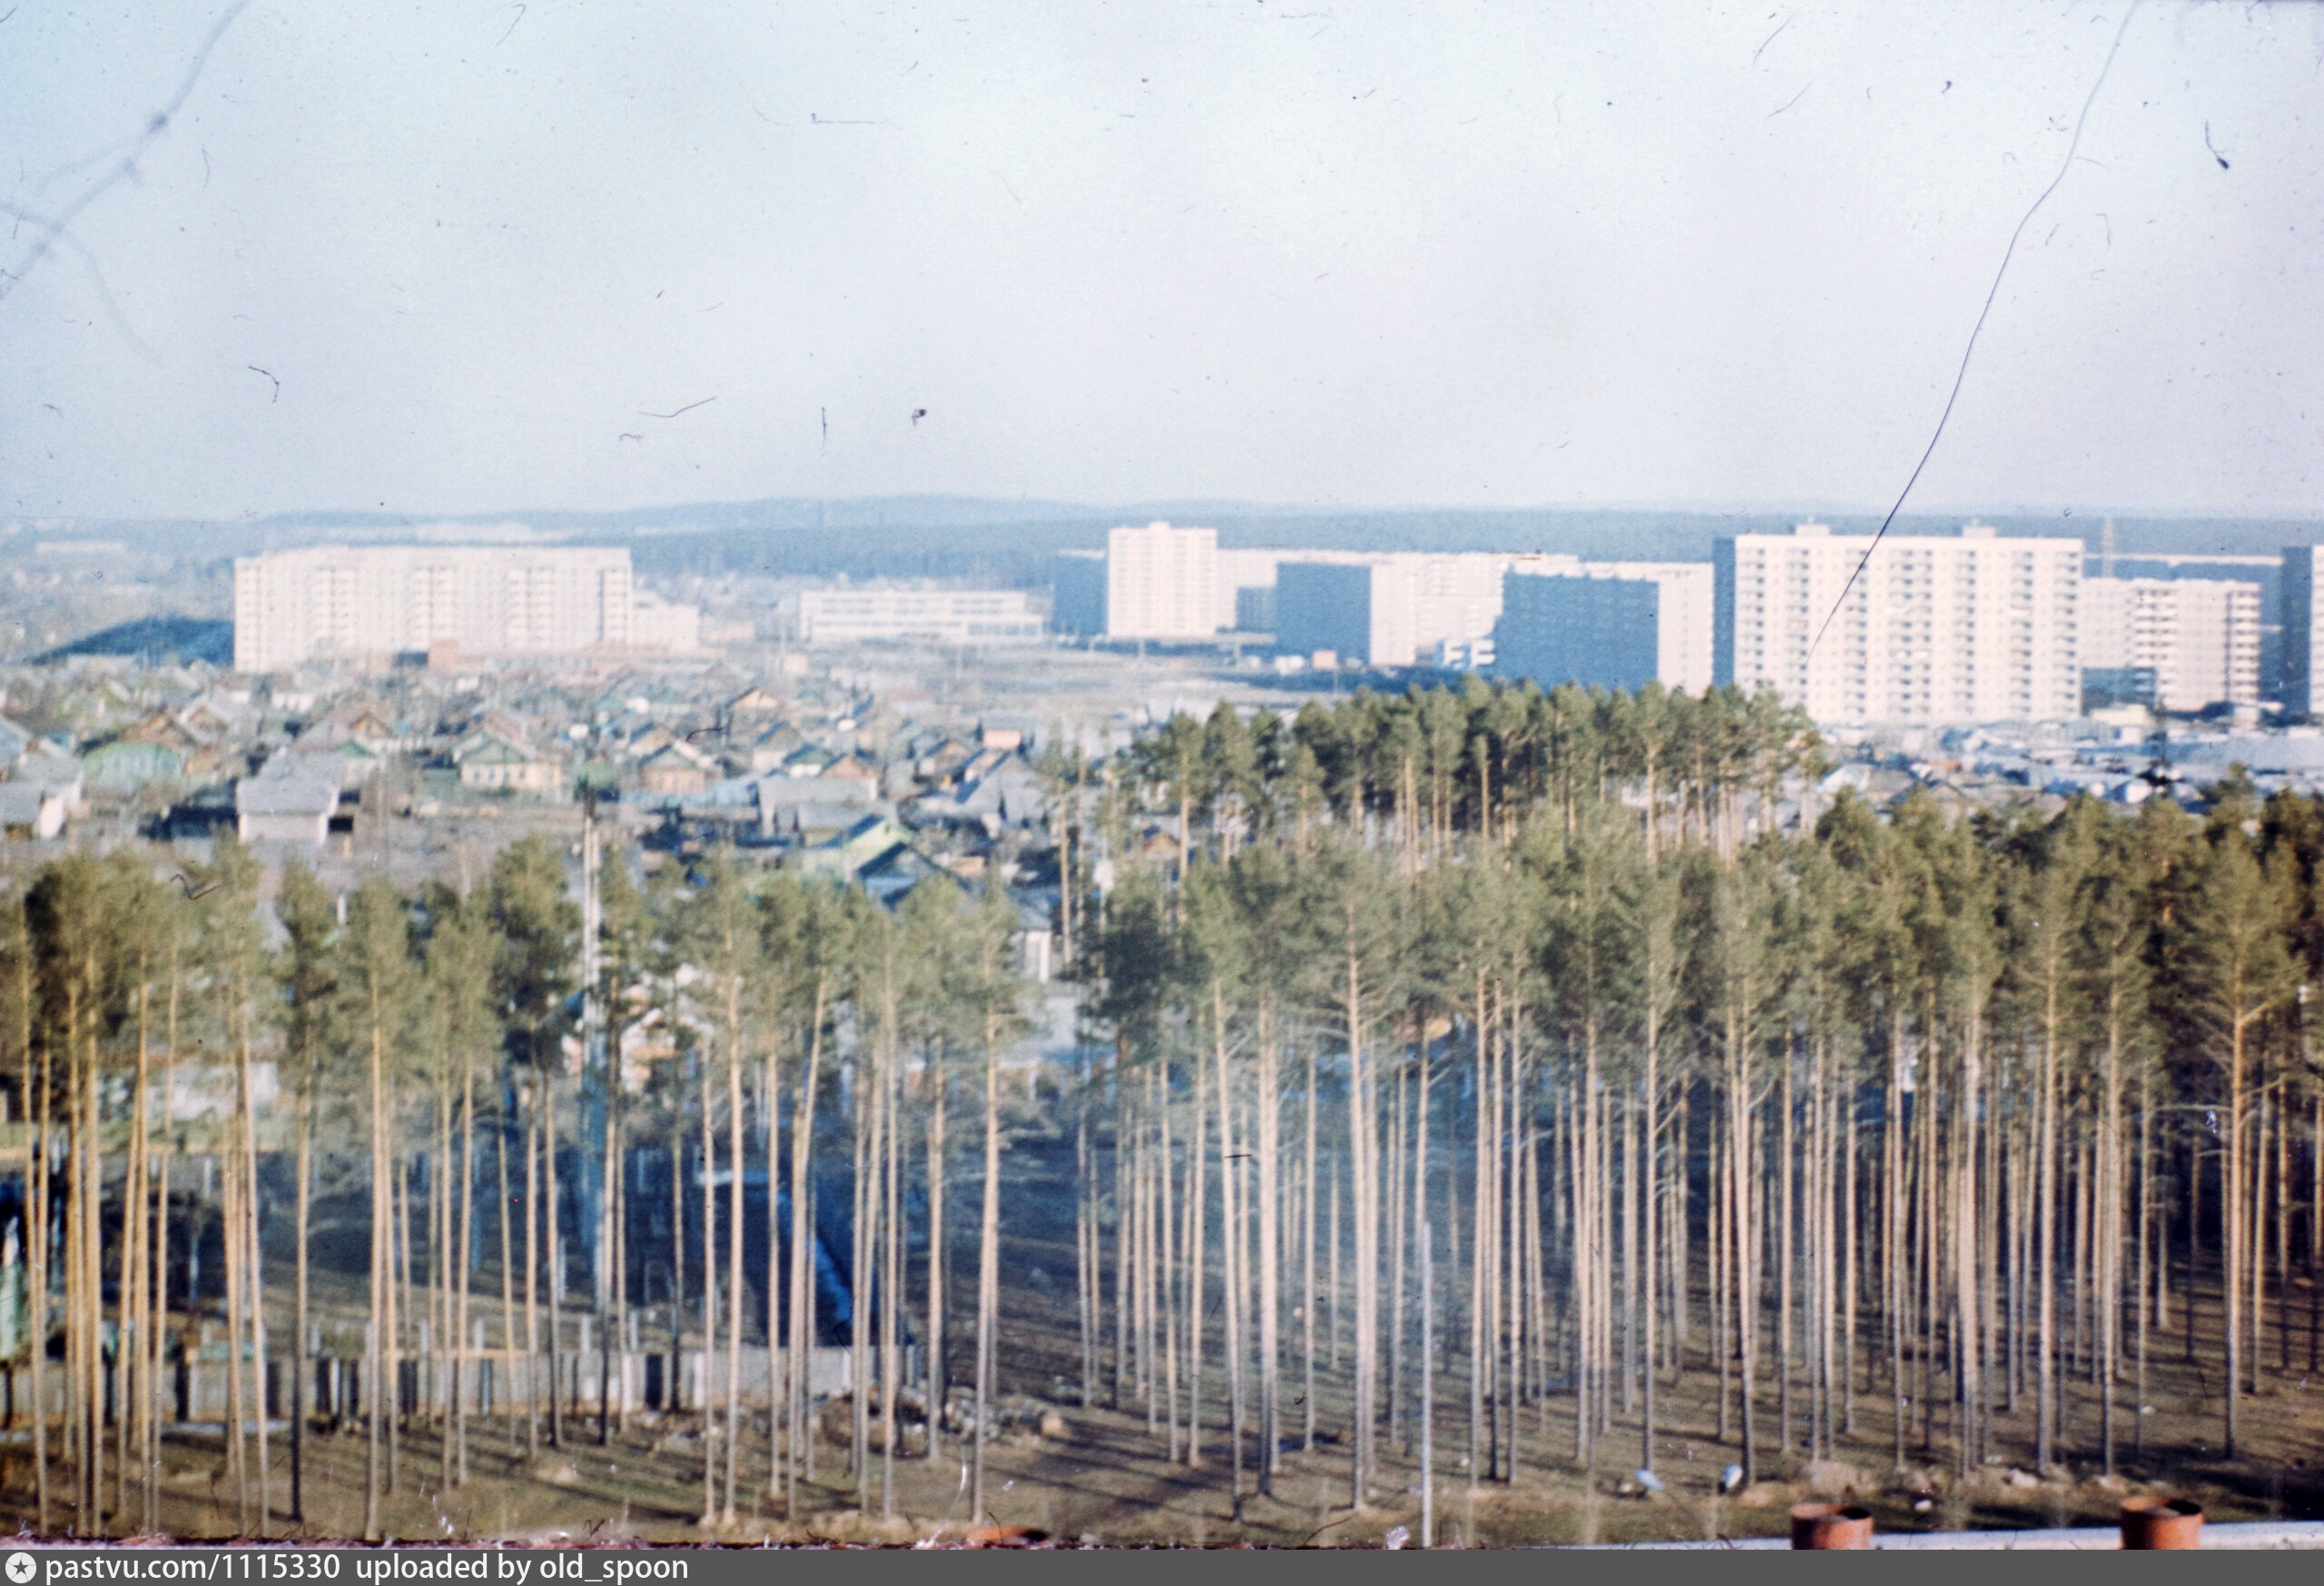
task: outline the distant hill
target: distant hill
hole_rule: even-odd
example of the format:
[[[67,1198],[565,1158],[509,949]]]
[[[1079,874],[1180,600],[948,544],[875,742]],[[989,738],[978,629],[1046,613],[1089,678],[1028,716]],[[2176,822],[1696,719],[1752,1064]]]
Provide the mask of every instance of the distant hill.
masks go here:
[[[201,660],[223,667],[231,665],[234,625],[229,621],[162,615],[119,625],[57,647],[32,658],[34,664],[47,664],[80,656],[115,656],[134,658],[144,665],[183,665]]]

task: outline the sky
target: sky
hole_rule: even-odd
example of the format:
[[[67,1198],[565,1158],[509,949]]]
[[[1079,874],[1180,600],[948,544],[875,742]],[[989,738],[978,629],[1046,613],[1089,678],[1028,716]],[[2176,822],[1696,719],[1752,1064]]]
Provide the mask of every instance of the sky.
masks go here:
[[[2315,514],[2324,488],[2324,5],[2166,3],[1946,5],[1352,4],[1347,0],[703,4],[688,0],[257,0],[131,6],[14,0],[0,46],[0,517],[244,517],[329,509],[448,514],[923,493],[1109,502],[1199,497],[1298,505],[1887,507],[1927,446],[2014,229],[2064,170],[2016,245],[1913,508]],[[69,212],[65,239],[42,256],[43,222]],[[191,74],[177,114],[140,140]]]

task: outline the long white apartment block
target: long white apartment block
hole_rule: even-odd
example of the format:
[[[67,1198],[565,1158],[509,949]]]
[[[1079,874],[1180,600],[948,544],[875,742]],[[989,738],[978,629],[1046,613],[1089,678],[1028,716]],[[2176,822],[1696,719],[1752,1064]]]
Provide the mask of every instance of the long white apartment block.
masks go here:
[[[467,656],[558,656],[693,648],[698,613],[636,589],[626,548],[413,545],[314,547],[235,559],[234,660],[239,672],[278,672],[310,660],[377,656],[454,645]]]
[[[1325,651],[1374,666],[1403,667],[1433,661],[1443,646],[1471,647],[1492,638],[1502,613],[1504,577],[1512,569],[1578,570],[1582,564],[1574,557],[1492,553],[1284,553],[1275,572],[1275,630],[1277,647],[1295,653]]]
[[[2152,668],[2155,677],[2155,702],[2166,711],[2199,711],[2215,704],[2256,704],[2260,694],[2261,587],[2256,583],[2200,579],[2085,577],[2082,586],[2082,665],[2086,669]]]
[[[2080,714],[2080,601],[2083,548],[2080,539],[2001,537],[1990,527],[1970,524],[1957,537],[1905,536],[1836,535],[1823,523],[1806,523],[1786,535],[1746,535],[1718,540],[1715,549],[1715,681],[1753,692],[1766,685],[1824,723],[1948,724],[2072,719]]]
[[[1020,590],[960,590],[889,588],[808,590],[800,595],[800,638],[808,645],[919,639],[953,645],[1022,644],[1039,642],[1045,627],[1027,592]]]
[[[1505,574],[1500,618],[1493,635],[1493,675],[1506,679],[1530,678],[1545,689],[1568,682],[1596,687],[1634,691],[1652,681],[1671,691],[1700,695],[1713,681],[1713,566],[1708,563],[1581,563],[1571,568],[1517,567]]]
[[[1111,637],[1174,640],[1206,638],[1233,625],[1232,591],[1228,589],[1223,612],[1216,529],[1179,528],[1161,521],[1142,527],[1118,527],[1109,531],[1106,562],[1106,634]]]

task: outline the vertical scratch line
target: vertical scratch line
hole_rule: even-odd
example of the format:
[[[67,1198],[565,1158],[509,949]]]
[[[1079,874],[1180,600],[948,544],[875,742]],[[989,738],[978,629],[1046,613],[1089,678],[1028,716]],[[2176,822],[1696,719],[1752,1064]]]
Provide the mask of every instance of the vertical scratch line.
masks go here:
[[[1973,352],[2020,240],[2034,216],[2062,183],[2073,166],[2084,127],[2139,3],[2132,0],[2074,125],[2068,150],[2056,174],[2025,212],[2013,232],[1986,297],[1970,333],[1950,392],[1926,448],[1816,635],[1807,655],[1812,658],[1935,449],[1964,385]]]

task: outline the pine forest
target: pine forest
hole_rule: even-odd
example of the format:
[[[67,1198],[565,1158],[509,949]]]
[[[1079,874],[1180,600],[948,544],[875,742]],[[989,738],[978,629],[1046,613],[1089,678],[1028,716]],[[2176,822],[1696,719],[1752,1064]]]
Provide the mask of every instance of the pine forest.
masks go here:
[[[887,900],[720,848],[649,855],[593,812],[573,842],[527,836],[468,882],[344,890],[222,835],[202,863],[143,844],[8,870],[0,917],[0,1354],[6,1361],[0,1500],[50,1535],[908,1539],[998,1524],[1114,1542],[1563,1542],[1775,1532],[1793,1496],[1854,1492],[1892,1527],[2106,1522],[2132,1489],[2200,1490],[2214,1518],[2260,1517],[2324,1501],[2315,1463],[2324,1089],[2304,1015],[2324,967],[2324,806],[2227,776],[2193,812],[2170,798],[1962,815],[1918,791],[1884,809],[1823,785],[1816,733],[1774,698],[1471,686],[1163,722],[1119,755],[1046,754],[1049,888],[1039,896],[936,873]]]

